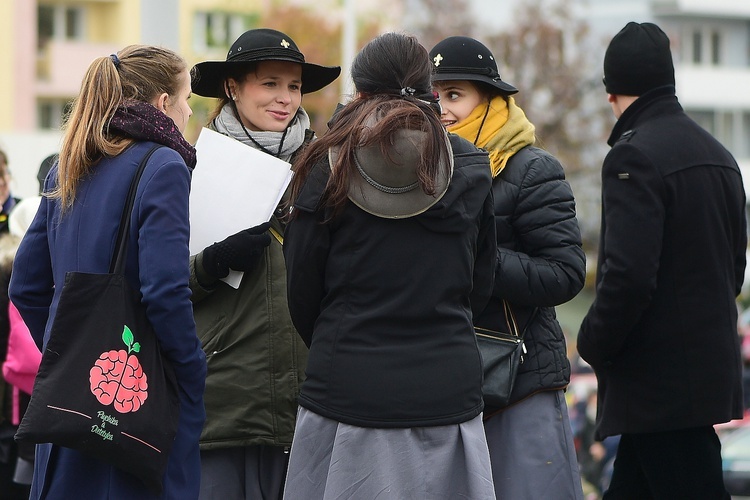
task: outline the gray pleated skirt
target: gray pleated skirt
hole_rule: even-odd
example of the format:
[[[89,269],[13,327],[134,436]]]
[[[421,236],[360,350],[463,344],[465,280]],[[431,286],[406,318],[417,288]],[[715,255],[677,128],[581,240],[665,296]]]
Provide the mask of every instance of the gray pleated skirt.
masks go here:
[[[304,408],[299,408],[284,495],[285,500],[343,500],[466,499],[495,499],[489,455],[481,415],[463,424],[443,426],[394,429],[366,428],[349,425],[325,418]]]
[[[491,456],[495,492],[498,499],[524,500],[528,499],[563,500],[584,500],[572,431],[563,390],[539,392],[490,418],[484,423]]]

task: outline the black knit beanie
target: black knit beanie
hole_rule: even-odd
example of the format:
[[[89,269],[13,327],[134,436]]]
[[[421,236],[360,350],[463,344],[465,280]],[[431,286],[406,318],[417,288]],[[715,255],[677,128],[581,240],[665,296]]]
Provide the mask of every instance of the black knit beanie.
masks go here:
[[[611,41],[606,51],[604,59],[604,82],[607,93],[620,95],[639,96],[652,89],[667,85],[675,85],[674,68],[670,48],[669,38],[658,26],[652,23],[643,23],[629,22]]]

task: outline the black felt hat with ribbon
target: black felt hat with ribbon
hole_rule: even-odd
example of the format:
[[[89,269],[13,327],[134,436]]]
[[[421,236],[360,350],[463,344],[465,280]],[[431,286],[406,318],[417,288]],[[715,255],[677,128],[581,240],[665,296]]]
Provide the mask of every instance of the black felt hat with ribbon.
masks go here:
[[[516,88],[501,79],[495,59],[490,50],[480,42],[472,38],[464,36],[453,36],[445,39],[434,46],[429,54],[434,67],[433,81],[453,81],[462,80],[482,82],[496,88],[506,95],[514,94],[518,92]]]
[[[256,63],[260,61],[287,61],[300,64],[302,68],[302,86],[301,90],[303,94],[314,92],[323,88],[335,80],[339,75],[342,69],[338,66],[323,66],[306,62],[304,56],[290,37],[283,33],[272,29],[263,28],[246,31],[231,46],[225,61],[208,61],[195,64],[192,88],[194,93],[202,96],[220,98],[225,96],[224,84],[227,78],[235,74],[250,63]]]

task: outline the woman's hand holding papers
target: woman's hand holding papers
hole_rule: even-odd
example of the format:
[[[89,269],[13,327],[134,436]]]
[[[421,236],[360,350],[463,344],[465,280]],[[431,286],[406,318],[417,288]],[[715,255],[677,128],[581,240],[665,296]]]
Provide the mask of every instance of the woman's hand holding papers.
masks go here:
[[[271,224],[267,222],[257,226],[243,230],[221,241],[210,246],[203,250],[202,264],[207,274],[217,279],[227,277],[230,269],[244,272],[248,272],[254,269],[265,248],[270,244],[271,238],[267,232]]]

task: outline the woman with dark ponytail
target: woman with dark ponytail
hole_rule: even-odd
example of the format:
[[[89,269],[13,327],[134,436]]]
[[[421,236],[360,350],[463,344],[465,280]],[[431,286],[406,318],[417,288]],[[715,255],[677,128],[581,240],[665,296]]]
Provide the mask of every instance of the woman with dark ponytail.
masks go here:
[[[188,102],[191,92],[191,77],[185,61],[171,50],[135,44],[109,56],[100,57],[91,63],[68,119],[59,158],[48,175],[40,207],[18,250],[10,285],[10,298],[19,310],[40,350],[47,344],[67,272],[107,273],[130,183],[142,159],[155,146],[161,145],[147,162],[137,190],[129,232],[129,245],[124,277],[141,293],[149,320],[157,336],[164,361],[172,366],[179,386],[179,425],[164,477],[162,495],[158,497],[137,478],[78,451],[49,444],[37,445],[31,498],[61,499],[78,498],[104,499],[197,498],[200,474],[198,440],[204,420],[203,395],[206,369],[205,358],[195,331],[189,287],[189,230],[188,201],[191,173],[196,161],[195,150],[181,135],[192,112]]]
[[[352,74],[357,96],[334,116],[327,134],[309,146],[295,164],[291,216],[284,247],[287,262],[289,305],[293,322],[310,351],[291,454],[285,492],[286,499],[359,498],[494,499],[488,451],[482,425],[481,364],[472,326],[472,313],[483,308],[489,296],[495,260],[495,233],[492,218],[491,178],[487,154],[443,129],[430,83],[431,66],[426,51],[413,37],[389,32],[368,43],[353,61]]]

